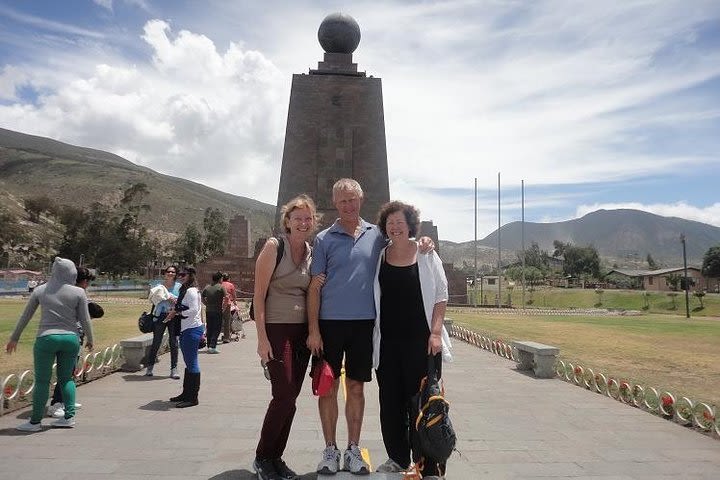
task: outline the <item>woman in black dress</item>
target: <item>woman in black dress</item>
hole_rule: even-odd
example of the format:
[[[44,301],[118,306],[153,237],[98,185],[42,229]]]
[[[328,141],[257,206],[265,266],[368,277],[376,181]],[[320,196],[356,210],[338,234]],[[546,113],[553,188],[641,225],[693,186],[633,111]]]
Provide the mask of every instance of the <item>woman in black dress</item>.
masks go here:
[[[420,253],[415,239],[419,226],[419,212],[415,207],[397,201],[384,204],[379,213],[378,226],[390,242],[380,255],[375,282],[376,322],[374,334],[373,366],[376,370],[379,388],[381,430],[388,457],[387,461],[378,467],[378,472],[395,472],[408,470],[411,458],[416,463],[421,456],[414,447],[413,431],[410,427],[411,397],[418,392],[421,379],[427,374],[428,355],[435,356],[439,373],[442,360],[451,361],[449,337],[443,326],[443,322],[448,296],[447,282],[440,258],[435,251],[425,254]],[[440,478],[446,466],[428,463],[422,467],[423,478]]]

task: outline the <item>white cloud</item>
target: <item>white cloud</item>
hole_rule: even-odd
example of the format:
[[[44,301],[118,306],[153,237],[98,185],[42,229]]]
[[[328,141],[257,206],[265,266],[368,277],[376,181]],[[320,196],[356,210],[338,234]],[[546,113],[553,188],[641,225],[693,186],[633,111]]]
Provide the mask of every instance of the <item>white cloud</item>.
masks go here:
[[[145,0],[123,0],[121,2],[129,5],[138,7],[146,11],[150,11],[150,8],[148,4]],[[94,3],[104,8],[110,12],[114,12],[114,0],[93,0]]]
[[[69,24],[46,19],[42,17],[32,15],[24,14],[8,7],[0,5],[0,16],[5,16],[17,22],[39,29],[43,31],[54,32],[61,34],[77,35],[94,38],[103,38],[103,34],[99,32],[79,27]]]
[[[283,79],[276,67],[259,52],[244,50],[232,43],[225,52],[219,52],[209,37],[183,30],[175,34],[166,22],[154,20],[145,25],[143,38],[153,51],[152,63],[146,66],[98,64],[87,77],[78,72],[75,78],[52,85],[52,93],[41,97],[37,107],[0,106],[3,126],[34,134],[48,135],[61,140],[102,149],[123,155],[130,160],[165,173],[184,177],[234,193],[274,203],[277,191],[265,187],[277,184],[284,118],[282,99]],[[25,77],[7,67],[0,79],[3,94]]]
[[[94,3],[110,11],[114,10],[113,9],[113,0],[93,0]]]
[[[18,100],[16,93],[17,89],[28,83],[29,78],[25,71],[11,65],[6,65],[0,72],[0,100],[11,100],[13,101]]]

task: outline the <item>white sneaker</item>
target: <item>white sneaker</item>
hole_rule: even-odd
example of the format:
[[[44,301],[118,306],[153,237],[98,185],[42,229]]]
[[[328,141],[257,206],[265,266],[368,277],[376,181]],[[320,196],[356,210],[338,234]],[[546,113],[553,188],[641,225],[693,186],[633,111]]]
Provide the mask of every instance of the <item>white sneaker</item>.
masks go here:
[[[171,368],[170,377],[173,379],[180,379],[180,376],[177,370],[177,368]]]
[[[346,449],[343,456],[344,464],[344,470],[350,471],[353,474],[370,474],[370,466],[362,457],[361,451],[357,445],[352,445],[347,449]]]
[[[40,423],[34,424],[29,422],[29,421],[27,422],[22,424],[15,427],[17,431],[32,432],[38,432],[42,430],[42,424]]]
[[[76,423],[74,417],[69,418],[65,418],[63,417],[51,423],[51,427],[60,428],[71,428],[75,427]]]
[[[80,409],[82,408],[82,404],[76,402],[75,405],[75,409],[78,410],[76,409]]]
[[[64,405],[61,401],[47,407],[47,416],[55,418],[59,418],[64,417],[65,413],[64,409]]]
[[[388,458],[385,462],[377,467],[376,472],[383,473],[397,473],[406,471],[399,464],[392,459]]]
[[[336,446],[332,445],[325,448],[322,454],[322,459],[317,467],[316,472],[320,474],[336,474],[340,468],[340,459],[341,455]]]

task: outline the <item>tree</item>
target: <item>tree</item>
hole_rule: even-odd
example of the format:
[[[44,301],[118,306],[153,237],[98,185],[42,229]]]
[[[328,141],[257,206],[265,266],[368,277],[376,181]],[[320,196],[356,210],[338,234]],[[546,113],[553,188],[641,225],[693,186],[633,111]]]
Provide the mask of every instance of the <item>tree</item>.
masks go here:
[[[201,231],[195,223],[192,223],[187,226],[183,235],[176,240],[175,249],[178,256],[185,264],[194,264],[198,262],[202,256],[203,240]]]
[[[15,246],[25,241],[26,238],[16,216],[0,206],[0,267],[7,267],[9,262],[10,252]]]
[[[666,284],[672,291],[676,291],[679,289],[683,276],[679,274],[672,273],[665,276],[665,280]]]
[[[702,271],[705,276],[716,278],[720,278],[720,245],[716,245],[708,249],[703,258]]]
[[[540,249],[536,242],[532,242],[530,248],[524,251],[525,267],[532,266],[544,272],[548,269],[548,252]],[[523,258],[523,252],[517,252],[518,261],[522,264]]]
[[[144,269],[148,261],[155,256],[153,245],[148,238],[144,228],[136,228],[135,222],[126,214],[118,215],[117,208],[95,203],[87,210],[71,207],[65,207],[60,214],[60,220],[66,228],[58,251],[58,255],[78,261],[81,255],[91,264],[100,270],[115,275],[140,272]]]
[[[142,211],[147,212],[151,210],[151,206],[147,204],[143,203],[143,199],[150,193],[145,183],[139,182],[132,185],[123,191],[123,196],[120,201],[120,206],[125,208],[127,211],[125,220],[131,230],[139,230],[139,216]]]
[[[219,209],[207,207],[205,211],[203,222],[204,236],[202,247],[203,257],[201,260],[215,256],[224,254],[228,235],[228,222],[223,214]]]
[[[24,198],[24,208],[28,215],[29,220],[34,223],[39,223],[40,215],[45,212],[53,212],[56,208],[54,202],[46,195],[41,195],[39,196]]]
[[[659,268],[657,264],[650,253],[648,253],[646,257],[646,260],[648,264],[649,270],[656,270]]]
[[[699,300],[700,304],[699,310],[704,309],[704,304],[703,299],[706,293],[702,290],[698,290],[693,293],[693,295]]]
[[[570,244],[564,244],[562,249],[565,260],[563,267],[564,274],[581,278],[583,282],[583,288],[585,282],[590,278],[599,278],[600,274],[600,259],[597,250],[591,245],[580,247],[574,246]]]
[[[537,268],[533,266],[525,267],[525,281],[526,285],[534,286],[540,283],[544,277],[542,272]],[[507,277],[516,282],[522,282],[522,266],[514,266],[508,268],[505,273]]]
[[[571,246],[571,244],[569,243],[565,243],[558,240],[554,240],[553,243],[554,250],[552,256],[557,258],[558,257],[564,256],[566,248]]]

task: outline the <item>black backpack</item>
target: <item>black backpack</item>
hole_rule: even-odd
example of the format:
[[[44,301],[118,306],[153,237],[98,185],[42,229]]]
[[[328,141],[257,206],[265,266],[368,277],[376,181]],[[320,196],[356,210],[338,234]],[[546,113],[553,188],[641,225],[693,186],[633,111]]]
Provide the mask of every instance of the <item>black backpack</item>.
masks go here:
[[[449,416],[449,403],[444,397],[444,389],[438,378],[435,356],[428,356],[428,375],[421,380],[419,392],[413,398],[413,408],[415,408],[415,421],[412,427],[416,432],[419,450],[422,455],[424,464],[431,463],[444,464],[455,449],[456,441],[456,435]]]

